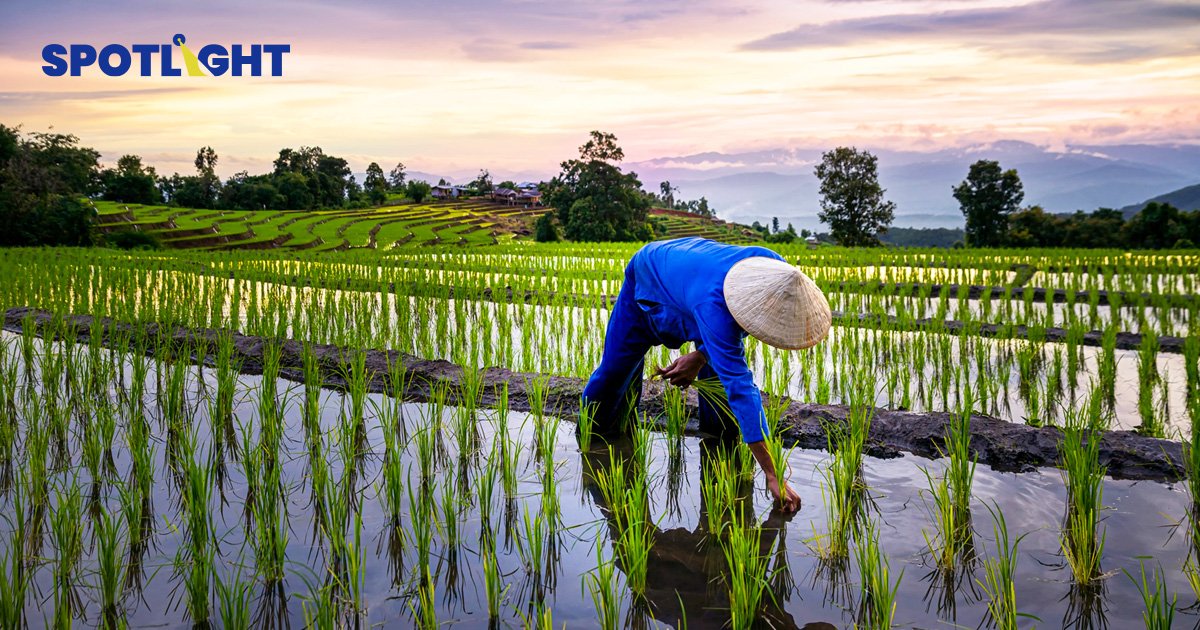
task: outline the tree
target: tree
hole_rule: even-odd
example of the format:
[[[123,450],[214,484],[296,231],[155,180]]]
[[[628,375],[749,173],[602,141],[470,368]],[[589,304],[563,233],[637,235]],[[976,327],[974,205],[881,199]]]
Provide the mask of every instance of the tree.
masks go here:
[[[675,206],[675,195],[678,191],[678,188],[671,185],[669,181],[665,181],[660,183],[661,198],[665,206],[673,209]]]
[[[1016,247],[1058,247],[1063,245],[1063,220],[1051,214],[1047,213],[1039,206],[1032,206],[1012,213],[1007,218],[1009,226],[1006,241],[1008,245]]]
[[[1002,170],[998,162],[990,160],[978,160],[970,166],[966,180],[952,188],[954,196],[959,203],[966,222],[965,241],[968,246],[985,247],[997,247],[1004,243],[1009,216],[1018,209],[1024,197],[1023,187],[1016,169]]]
[[[654,234],[646,219],[650,203],[635,173],[622,173],[617,165],[623,158],[623,152],[613,134],[592,130],[589,141],[579,148],[579,158],[561,162],[561,173],[549,182],[545,195],[548,205],[556,209],[568,239],[587,241],[621,241],[648,240]]]
[[[1129,220],[1122,229],[1122,235],[1126,246],[1132,249],[1166,249],[1174,247],[1177,242],[1189,238],[1189,220],[1179,209],[1168,203],[1151,202]]]
[[[198,150],[194,163],[199,177],[200,193],[204,202],[193,206],[203,208],[216,208],[220,185],[220,181],[215,172],[215,166],[218,160],[218,156],[212,147],[206,146]]]
[[[421,203],[431,193],[432,189],[431,185],[424,181],[418,180],[408,181],[406,188],[406,196],[416,203]]]
[[[78,138],[70,135],[33,132],[23,138],[17,129],[0,125],[0,224],[5,226],[0,232],[0,246],[59,245],[83,246],[93,244],[94,237],[95,210],[83,197],[94,192],[99,181],[98,152],[90,148],[78,146]]]
[[[535,223],[535,240],[539,242],[555,242],[560,240],[558,230],[554,222],[554,212],[546,212],[539,217]]]
[[[406,179],[406,167],[402,162],[398,162],[395,168],[390,171],[388,181],[391,191],[399,193],[404,191]]]
[[[157,177],[153,167],[143,167],[140,156],[132,155],[124,155],[118,160],[116,168],[101,170],[100,179],[103,199],[126,203],[153,204],[162,200],[157,185]]]
[[[385,202],[387,198],[388,187],[388,183],[384,176],[382,169],[376,162],[371,162],[368,166],[366,172],[366,176],[364,180],[364,189],[370,201],[373,205],[379,205]]]
[[[772,217],[771,226],[771,231],[774,233],[778,233],[780,229],[780,222],[778,217]]]
[[[821,210],[818,215],[821,221],[829,225],[831,236],[841,244],[847,246],[876,246],[880,244],[878,234],[887,230],[894,218],[895,203],[883,199],[884,190],[879,184],[877,174],[877,157],[867,151],[859,151],[853,147],[839,147],[823,154],[821,163],[816,166],[815,173],[820,182]]]
[[[470,183],[469,187],[473,189],[478,193],[482,194],[486,194],[491,192],[493,188],[492,178],[488,170],[484,169],[481,169],[477,178]]]

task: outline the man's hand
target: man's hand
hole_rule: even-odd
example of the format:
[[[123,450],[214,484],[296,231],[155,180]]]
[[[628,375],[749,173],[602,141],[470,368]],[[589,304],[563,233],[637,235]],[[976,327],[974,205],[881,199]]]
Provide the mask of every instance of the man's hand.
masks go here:
[[[699,372],[708,361],[702,352],[694,351],[680,357],[665,367],[656,369],[657,375],[673,385],[683,388],[690,386],[697,376]]]
[[[797,511],[801,505],[801,499],[799,495],[784,482],[781,490],[780,484],[776,477],[772,475],[767,478],[767,484],[768,488],[775,500],[776,507],[784,513],[792,513]]]

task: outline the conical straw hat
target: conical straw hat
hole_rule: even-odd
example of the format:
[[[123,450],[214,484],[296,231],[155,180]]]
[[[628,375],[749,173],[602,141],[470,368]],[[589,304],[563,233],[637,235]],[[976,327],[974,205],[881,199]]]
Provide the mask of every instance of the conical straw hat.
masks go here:
[[[726,304],[737,323],[749,334],[769,345],[783,349],[803,349],[815,345],[827,335],[831,325],[831,312],[825,296],[812,280],[798,269],[783,261],[765,257],[752,257],[737,262],[729,271],[724,282],[724,293]]]

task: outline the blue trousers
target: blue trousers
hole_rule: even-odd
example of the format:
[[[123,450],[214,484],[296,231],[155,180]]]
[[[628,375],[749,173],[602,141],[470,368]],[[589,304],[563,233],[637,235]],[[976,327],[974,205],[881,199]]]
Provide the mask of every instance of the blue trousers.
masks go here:
[[[653,347],[663,343],[634,297],[636,279],[630,265],[625,270],[625,281],[619,293],[608,323],[601,362],[593,373],[583,391],[583,403],[594,407],[594,430],[597,434],[609,437],[627,433],[637,419],[637,411],[641,396],[646,353]],[[699,399],[698,414],[699,429],[703,432],[720,437],[732,439],[740,435],[736,420],[714,402],[701,395]],[[706,363],[697,378],[715,378],[715,372]],[[722,401],[727,408],[728,402]]]

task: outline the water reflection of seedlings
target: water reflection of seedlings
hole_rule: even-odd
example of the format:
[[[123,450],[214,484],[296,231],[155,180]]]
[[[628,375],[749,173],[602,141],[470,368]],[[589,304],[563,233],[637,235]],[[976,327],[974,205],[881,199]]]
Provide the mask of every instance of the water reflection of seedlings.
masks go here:
[[[881,629],[890,628],[896,607],[898,587],[903,575],[897,576],[895,582],[891,582],[889,561],[879,548],[877,525],[869,517],[860,527],[855,556],[860,578],[860,594],[858,618],[858,627],[870,629]]]
[[[20,628],[24,626],[24,614],[26,594],[32,578],[23,554],[25,531],[24,522],[20,515],[23,507],[20,493],[15,493],[12,501],[15,517],[7,516],[12,530],[8,547],[0,552],[0,625],[6,628]]]
[[[1168,598],[1165,576],[1160,566],[1152,570],[1153,584],[1147,579],[1144,560],[1139,561],[1140,579],[1136,579],[1126,570],[1122,570],[1138,590],[1143,602],[1143,607],[1142,619],[1147,630],[1171,630],[1174,618],[1177,596],[1173,594]]]

